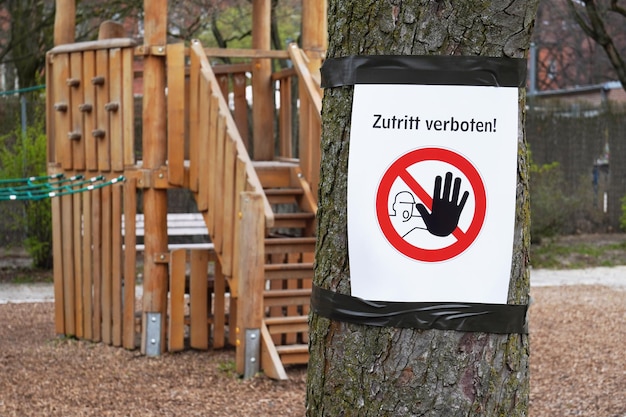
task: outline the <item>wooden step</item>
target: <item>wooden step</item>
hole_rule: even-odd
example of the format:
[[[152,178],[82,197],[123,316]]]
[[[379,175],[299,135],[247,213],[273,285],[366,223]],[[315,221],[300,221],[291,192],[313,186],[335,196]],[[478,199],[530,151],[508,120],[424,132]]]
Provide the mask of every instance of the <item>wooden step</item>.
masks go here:
[[[308,332],[309,329],[308,324],[308,316],[304,315],[297,316],[277,317],[269,317],[264,319],[265,323],[267,326],[270,334],[296,333],[303,332]]]
[[[276,346],[276,350],[280,357],[281,361],[283,365],[292,364],[304,364],[308,363],[309,353],[307,344],[296,344],[292,345],[284,345]]]
[[[278,264],[265,264],[265,279],[270,280],[299,279],[312,279],[314,271],[314,263],[282,263]]]
[[[304,288],[302,289],[290,289],[266,290],[263,294],[264,298],[263,302],[265,307],[284,306],[291,306],[308,305],[310,304],[311,290],[310,288]]]
[[[309,224],[309,222],[316,218],[313,213],[301,212],[296,212],[294,213],[275,213],[274,216],[275,221],[274,228],[297,228],[301,229],[306,228]]]
[[[305,253],[309,252],[312,253],[315,251],[316,237],[302,237],[280,238],[274,238],[270,237],[265,239],[265,253],[268,254],[297,253]]]
[[[252,163],[263,188],[279,188],[292,186],[290,175],[291,169],[297,167],[298,165],[294,163],[277,161],[253,161]]]
[[[264,189],[265,193],[271,205],[272,204],[297,204],[297,198],[303,195],[304,191],[300,188],[272,188],[270,189]]]

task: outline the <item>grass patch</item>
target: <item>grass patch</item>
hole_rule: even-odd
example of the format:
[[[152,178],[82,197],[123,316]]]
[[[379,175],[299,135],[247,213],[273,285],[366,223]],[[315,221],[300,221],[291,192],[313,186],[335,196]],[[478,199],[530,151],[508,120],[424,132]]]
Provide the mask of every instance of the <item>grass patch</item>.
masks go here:
[[[576,269],[602,266],[609,267],[626,264],[626,241],[616,242],[599,242],[595,241],[583,242],[575,242],[565,239],[555,239],[531,246],[531,265],[535,268],[560,269]]]

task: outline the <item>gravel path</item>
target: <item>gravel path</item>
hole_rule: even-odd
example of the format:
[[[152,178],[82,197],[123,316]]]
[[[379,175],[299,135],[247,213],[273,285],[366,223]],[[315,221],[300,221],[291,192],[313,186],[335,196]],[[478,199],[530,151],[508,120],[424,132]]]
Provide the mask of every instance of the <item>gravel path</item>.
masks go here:
[[[51,286],[22,286],[20,292],[8,296],[7,286],[0,286],[0,298],[16,297],[25,302],[17,303],[15,298],[0,307],[0,416],[248,416],[261,417],[302,416],[304,412],[306,367],[288,368],[290,381],[277,382],[262,377],[243,382],[233,374],[234,351],[230,350],[202,352],[190,351],[147,359],[134,351],[54,336],[53,303],[32,303],[36,298],[51,300]],[[603,268],[590,271],[532,271],[533,301],[530,311],[531,349],[531,390],[529,417],[626,417],[626,279],[626,268]]]
[[[574,270],[557,270],[539,269],[531,271],[531,286],[536,287],[551,286],[574,285],[602,285],[617,288],[626,289],[626,266],[619,266],[615,267],[602,267]],[[13,303],[48,302],[54,302],[54,297],[52,284],[39,283],[31,284],[12,284],[0,283],[0,304]],[[142,289],[139,285],[137,294],[141,293]]]

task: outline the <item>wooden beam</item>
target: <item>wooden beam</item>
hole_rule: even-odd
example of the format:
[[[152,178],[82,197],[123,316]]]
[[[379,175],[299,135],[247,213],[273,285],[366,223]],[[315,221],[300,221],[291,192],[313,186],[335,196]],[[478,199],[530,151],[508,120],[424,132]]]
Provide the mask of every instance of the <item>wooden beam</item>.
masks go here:
[[[273,115],[275,106],[271,78],[271,62],[266,59],[253,59],[253,68],[252,86],[253,94],[253,160],[272,160],[274,156],[274,119]],[[253,0],[253,13],[252,46],[256,49],[271,49],[270,29],[271,23],[271,0]]]
[[[75,23],[76,19],[75,12],[75,0],[56,0],[56,9],[54,29],[54,45],[69,44],[75,42]]]
[[[165,351],[166,346],[165,339],[167,304],[168,264],[157,262],[157,255],[168,251],[166,213],[167,215],[167,190],[149,188],[144,191],[145,241],[143,311],[141,352],[146,353],[147,343],[146,326],[148,322],[147,313],[159,313],[161,318],[160,327],[160,351]],[[165,56],[147,55],[144,59],[143,136],[142,140],[143,152],[143,164],[145,169],[157,169],[166,163],[166,133],[165,60]],[[147,47],[158,46],[165,48],[167,28],[167,0],[144,0],[144,24],[145,30],[144,43]]]

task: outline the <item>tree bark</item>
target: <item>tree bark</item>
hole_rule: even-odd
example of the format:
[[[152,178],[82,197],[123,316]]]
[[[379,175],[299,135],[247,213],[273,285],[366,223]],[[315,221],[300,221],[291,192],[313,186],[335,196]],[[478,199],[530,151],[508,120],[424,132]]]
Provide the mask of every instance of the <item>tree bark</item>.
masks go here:
[[[529,397],[529,335],[512,334],[468,333],[455,331],[421,330],[364,326],[335,321],[313,314],[310,320],[310,359],[308,373],[306,409],[308,416],[527,416]],[[490,2],[480,0],[459,1],[393,0],[383,2],[374,0],[345,1],[328,0],[329,45],[327,58],[355,55],[474,55],[523,58],[527,55],[538,0]],[[343,294],[350,294],[350,276],[347,242],[347,167],[350,138],[350,121],[353,87],[326,88],[323,105],[321,178],[319,189],[318,236],[314,285]],[[529,220],[527,151],[524,135],[524,95],[522,91],[519,102],[518,175],[513,257],[508,302],[512,304],[527,304],[529,297]]]

